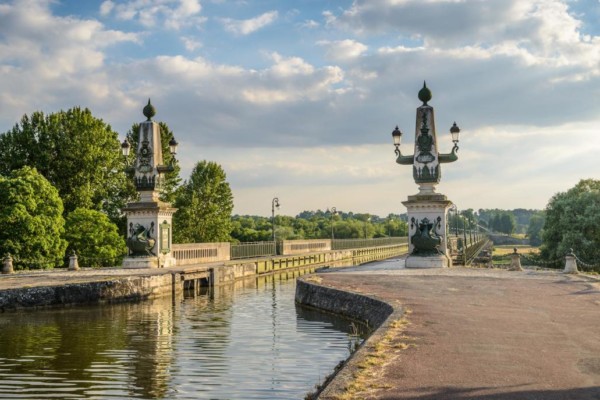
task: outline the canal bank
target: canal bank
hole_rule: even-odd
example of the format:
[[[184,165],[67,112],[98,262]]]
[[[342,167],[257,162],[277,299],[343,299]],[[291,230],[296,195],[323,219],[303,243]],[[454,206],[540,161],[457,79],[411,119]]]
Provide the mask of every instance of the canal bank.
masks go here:
[[[215,286],[226,285],[243,278],[310,268],[350,266],[397,256],[407,251],[407,245],[391,245],[365,248],[316,252],[286,256],[274,256],[156,269],[128,269],[116,268],[82,269],[77,271],[59,270],[25,272],[0,276],[0,311],[37,307],[58,306],[84,304],[96,304],[146,300],[168,296],[177,298],[187,289],[197,289],[203,286]]]
[[[568,275],[559,272],[526,270],[518,272],[470,268],[408,270],[403,268],[403,260],[396,259],[305,277],[297,288],[296,300],[304,304],[364,320],[364,310],[354,311],[353,302],[375,305],[375,309],[392,309],[377,330],[345,364],[319,395],[319,399],[499,399],[598,399],[600,395],[600,344],[598,340],[597,323],[600,312],[600,282],[592,277]]]

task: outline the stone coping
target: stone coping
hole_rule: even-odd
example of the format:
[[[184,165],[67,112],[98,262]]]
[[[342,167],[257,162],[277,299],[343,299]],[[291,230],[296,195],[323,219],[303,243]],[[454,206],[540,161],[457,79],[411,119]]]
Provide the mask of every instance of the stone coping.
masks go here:
[[[314,275],[298,278],[296,289],[296,302],[303,305],[338,314],[364,323],[370,328],[375,329],[361,345],[328,379],[324,384],[325,386],[318,395],[318,399],[328,400],[336,399],[345,393],[348,386],[354,379],[355,374],[359,371],[359,367],[366,359],[368,354],[375,345],[382,340],[393,321],[402,317],[404,313],[403,308],[393,306],[373,296],[368,296],[336,289],[320,285],[314,281]]]

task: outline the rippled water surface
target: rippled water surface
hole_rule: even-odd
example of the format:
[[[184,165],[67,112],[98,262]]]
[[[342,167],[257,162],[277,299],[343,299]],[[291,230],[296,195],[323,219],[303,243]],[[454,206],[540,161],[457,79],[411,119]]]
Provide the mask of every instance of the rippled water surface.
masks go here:
[[[294,303],[295,281],[270,276],[239,283],[234,287],[217,288],[207,293],[187,296],[176,300],[169,299],[141,303],[0,314],[0,398],[22,399],[55,398],[115,399],[134,398],[200,399],[300,399],[335,368],[338,362],[348,357],[351,349],[359,339],[351,333],[356,331],[349,321],[297,307]]]

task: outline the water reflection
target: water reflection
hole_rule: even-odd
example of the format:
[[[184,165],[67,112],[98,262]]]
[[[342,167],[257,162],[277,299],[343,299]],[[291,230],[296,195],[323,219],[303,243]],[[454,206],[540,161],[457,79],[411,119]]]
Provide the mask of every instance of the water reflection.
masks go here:
[[[0,319],[0,398],[97,398],[204,399],[301,398],[330,373],[340,360],[347,358],[356,338],[348,334],[354,330],[349,321],[295,306],[294,299],[295,281],[291,278],[296,275],[289,273],[283,276],[262,277],[238,282],[234,285],[197,293],[191,292],[173,302],[171,298],[143,303],[1,314]]]

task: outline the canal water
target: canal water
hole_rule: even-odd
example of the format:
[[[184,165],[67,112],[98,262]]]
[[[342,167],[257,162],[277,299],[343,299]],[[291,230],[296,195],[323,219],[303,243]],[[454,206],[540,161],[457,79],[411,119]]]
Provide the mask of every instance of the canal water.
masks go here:
[[[334,370],[335,366],[350,355],[350,351],[362,340],[356,333],[361,329],[350,321],[297,306],[294,302],[295,280],[279,276],[255,278],[224,287],[198,293],[189,292],[181,299],[166,299],[139,303],[18,312],[0,314],[0,398],[21,399],[53,398],[60,399],[125,399],[134,398],[157,399],[301,399]]]

